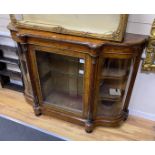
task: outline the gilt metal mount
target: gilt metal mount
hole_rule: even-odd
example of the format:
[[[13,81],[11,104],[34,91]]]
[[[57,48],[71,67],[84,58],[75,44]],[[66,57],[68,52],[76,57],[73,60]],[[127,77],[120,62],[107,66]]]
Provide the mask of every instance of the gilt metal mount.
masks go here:
[[[143,62],[142,68],[142,72],[143,71],[155,72],[155,18],[152,25],[151,31],[148,42],[146,50],[146,57]]]

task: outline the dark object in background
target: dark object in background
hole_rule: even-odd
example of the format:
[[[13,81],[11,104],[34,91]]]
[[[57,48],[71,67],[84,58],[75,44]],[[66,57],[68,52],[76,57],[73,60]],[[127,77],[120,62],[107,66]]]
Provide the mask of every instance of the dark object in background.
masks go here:
[[[19,60],[17,52],[17,48],[16,47],[12,47],[4,45],[0,45],[0,79],[2,87],[5,88],[12,89],[18,91],[23,92],[24,89],[23,86],[22,74],[21,73]]]

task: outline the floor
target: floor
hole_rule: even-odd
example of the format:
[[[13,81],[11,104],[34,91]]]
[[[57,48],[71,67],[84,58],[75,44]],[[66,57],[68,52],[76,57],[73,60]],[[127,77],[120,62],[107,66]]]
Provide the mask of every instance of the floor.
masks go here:
[[[22,93],[20,93],[13,91],[5,89],[0,89],[0,114],[2,114],[24,122],[30,124],[48,131],[59,135],[71,140],[124,140],[155,140],[155,122],[148,120],[132,116],[129,116],[128,120],[120,127],[115,128],[99,127],[95,128],[95,130],[90,134],[86,133],[83,127],[54,118],[47,116],[43,116],[36,117],[33,112],[31,105],[27,104]]]

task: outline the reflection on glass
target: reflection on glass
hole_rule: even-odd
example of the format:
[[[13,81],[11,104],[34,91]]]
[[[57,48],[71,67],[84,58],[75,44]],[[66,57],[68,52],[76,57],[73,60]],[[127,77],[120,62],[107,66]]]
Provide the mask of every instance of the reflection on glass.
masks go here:
[[[58,106],[64,109],[68,109],[81,111],[82,109],[82,101],[83,87],[84,67],[84,60],[79,58],[61,55],[50,53],[38,51],[37,50],[36,55],[40,80],[43,97],[44,102],[50,104]]]
[[[119,115],[123,107],[123,102],[124,98],[129,75],[131,66],[131,60],[127,59],[128,60],[120,59],[110,59],[108,58],[103,60],[101,65],[102,67],[102,71],[99,78],[99,93],[98,104],[97,115],[100,116],[114,116]]]

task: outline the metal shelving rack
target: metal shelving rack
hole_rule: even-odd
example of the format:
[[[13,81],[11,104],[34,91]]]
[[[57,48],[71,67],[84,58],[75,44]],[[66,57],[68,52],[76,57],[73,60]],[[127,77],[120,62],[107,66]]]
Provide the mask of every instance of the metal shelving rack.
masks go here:
[[[6,88],[11,89],[18,91],[23,92],[24,88],[23,85],[22,74],[20,70],[20,63],[18,57],[17,48],[15,47],[8,46],[4,45],[0,45],[0,80],[2,88]],[[12,57],[11,58],[12,54],[17,57]],[[12,53],[7,55],[7,52]]]

